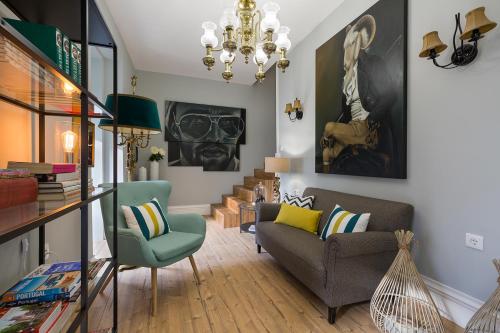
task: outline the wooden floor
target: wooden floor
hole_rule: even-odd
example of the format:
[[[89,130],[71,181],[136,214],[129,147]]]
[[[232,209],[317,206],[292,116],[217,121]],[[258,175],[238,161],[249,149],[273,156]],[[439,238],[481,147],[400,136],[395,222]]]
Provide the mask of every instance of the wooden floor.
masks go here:
[[[288,273],[268,253],[257,254],[253,234],[240,234],[237,228],[222,229],[209,220],[206,240],[203,246],[194,256],[202,278],[201,286],[196,285],[188,258],[164,269],[158,269],[158,316],[150,317],[150,270],[144,268],[119,273],[119,332],[361,332],[377,332],[371,321],[369,313],[369,302],[341,308],[337,315],[336,325],[329,325],[326,319],[327,309],[320,300]],[[89,329],[94,329],[110,327],[112,323],[112,304],[110,300],[112,289],[111,283],[103,294],[98,297],[91,309],[89,316]],[[447,332],[464,332],[460,328],[446,321]]]

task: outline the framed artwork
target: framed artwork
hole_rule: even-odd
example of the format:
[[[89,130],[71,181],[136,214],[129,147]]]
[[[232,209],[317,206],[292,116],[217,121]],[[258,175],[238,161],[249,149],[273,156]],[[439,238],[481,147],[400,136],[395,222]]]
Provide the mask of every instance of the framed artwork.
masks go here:
[[[89,121],[88,124],[88,163],[89,167],[94,167],[95,161],[95,124]],[[80,127],[81,122],[81,118],[77,117],[72,117],[72,131],[79,135],[81,130]],[[75,161],[80,164],[80,156],[79,145],[76,145],[74,151]]]
[[[317,173],[337,174],[406,179],[406,172],[407,139],[406,135],[407,93],[406,75],[407,71],[407,0],[380,0],[316,50],[316,84],[315,169]]]
[[[168,141],[168,166],[202,166],[204,171],[239,171],[240,165],[240,145],[245,144],[246,130],[246,109],[239,108],[170,101],[165,102],[165,141]]]

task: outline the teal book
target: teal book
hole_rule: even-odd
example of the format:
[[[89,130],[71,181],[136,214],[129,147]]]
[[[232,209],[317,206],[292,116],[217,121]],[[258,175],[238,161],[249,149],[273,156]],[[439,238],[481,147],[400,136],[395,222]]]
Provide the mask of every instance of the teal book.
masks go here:
[[[70,68],[70,74],[72,78],[76,83],[80,84],[81,82],[81,73],[80,58],[81,60],[80,44],[72,42],[71,41]]]
[[[70,75],[70,45],[71,43],[69,39],[66,35],[63,35],[63,56],[64,72],[69,75]]]
[[[38,24],[6,18],[5,20],[15,29],[33,44],[57,65],[60,69],[64,70],[63,53],[63,35],[57,27],[46,25]]]

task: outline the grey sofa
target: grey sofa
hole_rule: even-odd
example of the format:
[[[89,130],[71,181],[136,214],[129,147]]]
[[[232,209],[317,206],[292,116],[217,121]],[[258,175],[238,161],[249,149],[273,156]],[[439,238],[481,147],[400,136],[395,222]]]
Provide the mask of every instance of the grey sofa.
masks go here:
[[[314,195],[315,199],[313,209],[324,211],[319,223],[318,234],[322,231],[330,213],[337,204],[354,213],[371,213],[367,231],[362,233],[333,234],[326,241],[322,241],[319,236],[287,225],[273,223],[280,209],[280,204],[262,203],[256,207],[256,238],[257,250],[260,254],[262,247],[293,275],[319,297],[328,307],[328,320],[332,325],[335,321],[336,311],[339,306],[370,300],[381,279],[390,266],[398,250],[397,243],[393,231],[400,229],[410,230],[414,207],[408,204],[372,198],[315,188],[306,188],[304,196]]]

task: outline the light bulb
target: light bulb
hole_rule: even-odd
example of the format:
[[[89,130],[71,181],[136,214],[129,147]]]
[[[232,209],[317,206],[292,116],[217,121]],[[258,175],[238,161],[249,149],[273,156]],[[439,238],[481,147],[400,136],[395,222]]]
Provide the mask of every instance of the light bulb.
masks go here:
[[[225,9],[219,23],[219,25],[224,31],[228,27],[232,27],[233,31],[237,29],[239,25],[239,18],[237,17],[233,8],[228,8],[226,9]]]
[[[288,51],[289,50],[291,46],[291,42],[289,38],[288,37],[290,30],[291,29],[286,26],[281,26],[279,30],[278,31],[278,35],[277,39],[275,43],[278,49],[284,49]]]
[[[235,55],[225,50],[223,50],[220,56],[220,61],[223,63],[232,63],[235,57]]]
[[[77,135],[77,134],[70,130],[68,130],[62,133],[63,147],[64,152],[68,153],[72,153],[76,145]]]
[[[75,89],[73,85],[72,84],[68,82],[64,82],[63,87],[63,89],[64,93],[69,95],[72,94]]]
[[[217,29],[217,25],[213,22],[207,21],[208,22],[203,22],[202,27],[204,29],[204,33],[201,38],[201,43],[203,47],[209,47],[216,48],[218,44],[218,39],[216,35],[215,34],[215,30]]]
[[[256,45],[256,50],[255,54],[253,58],[254,63],[258,65],[260,64],[264,65],[266,64],[268,60],[268,56],[266,54],[263,49],[263,45],[264,44],[260,43]]]
[[[271,2],[267,2],[269,3],[264,4],[262,8],[264,12],[264,17],[261,22],[261,28],[262,32],[272,31],[273,32],[278,31],[279,27],[280,27],[280,23],[277,17],[280,7],[277,3]]]

